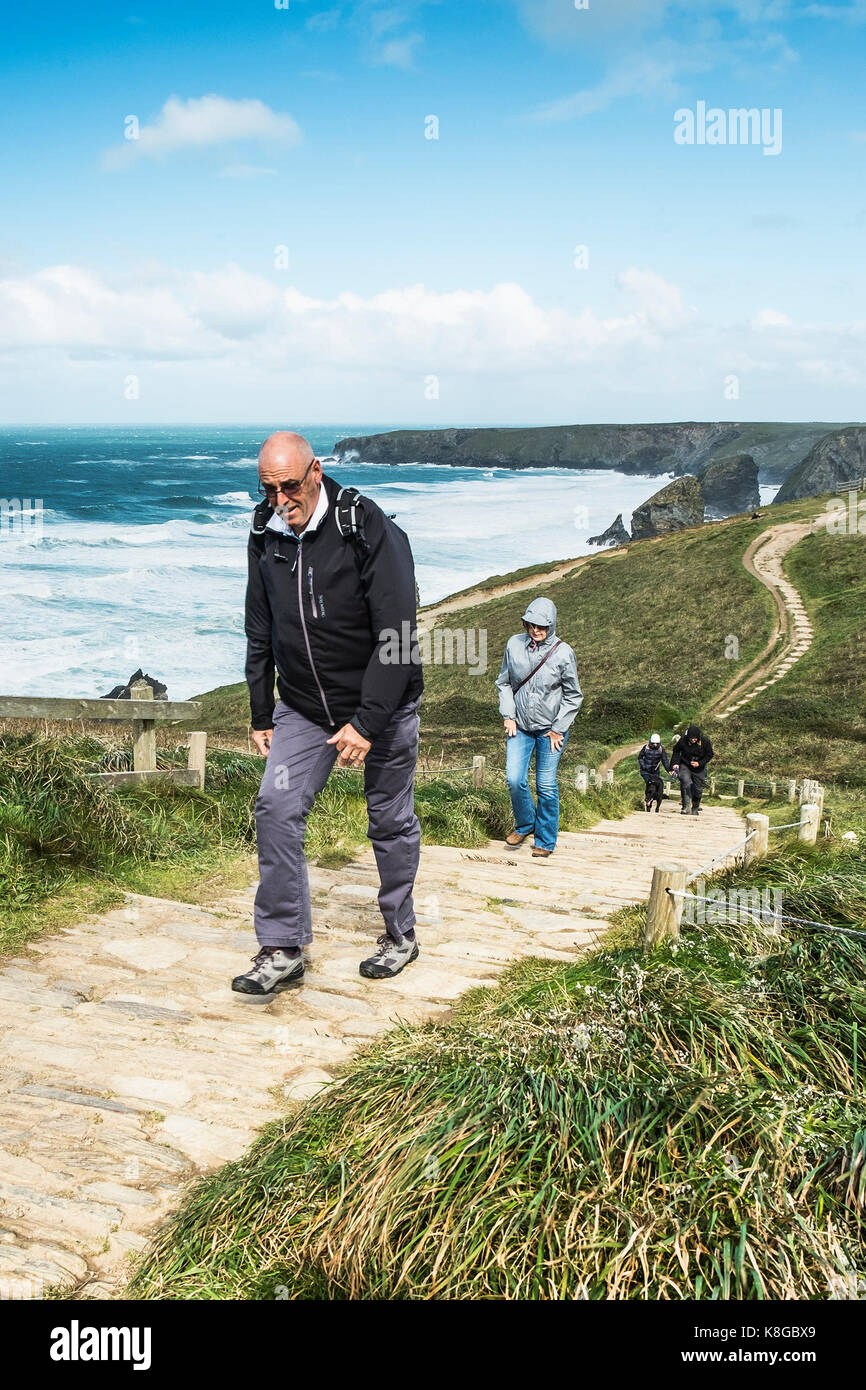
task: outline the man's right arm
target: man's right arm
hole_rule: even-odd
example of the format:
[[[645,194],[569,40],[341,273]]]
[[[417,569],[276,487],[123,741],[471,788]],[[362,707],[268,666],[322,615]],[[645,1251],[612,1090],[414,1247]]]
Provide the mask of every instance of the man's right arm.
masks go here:
[[[259,549],[251,535],[248,544],[248,579],[245,604],[245,632],[247,640],[245,675],[249,690],[252,730],[270,730],[273,726],[275,668],[272,647],[272,616],[259,565]]]

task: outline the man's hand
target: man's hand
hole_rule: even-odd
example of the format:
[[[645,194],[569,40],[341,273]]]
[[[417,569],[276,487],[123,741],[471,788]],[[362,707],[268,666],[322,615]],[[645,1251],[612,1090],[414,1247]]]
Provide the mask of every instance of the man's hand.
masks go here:
[[[676,773],[678,773],[680,765],[676,764],[671,766],[671,772]]]
[[[691,760],[691,766],[695,768],[699,768],[699,761],[697,760]]]
[[[517,730],[516,720],[512,718],[506,718],[504,721],[504,726],[507,738],[515,737]]]
[[[561,748],[565,733],[549,730],[545,736],[549,738],[552,750],[557,752]]]
[[[327,744],[336,744],[338,752],[337,765],[344,767],[350,766],[355,767],[362,766],[365,758],[371,747],[371,742],[363,737],[351,724],[347,723],[327,740]]]
[[[257,750],[263,757],[267,757],[269,752],[270,746],[273,736],[273,728],[266,730],[251,730],[251,739]]]

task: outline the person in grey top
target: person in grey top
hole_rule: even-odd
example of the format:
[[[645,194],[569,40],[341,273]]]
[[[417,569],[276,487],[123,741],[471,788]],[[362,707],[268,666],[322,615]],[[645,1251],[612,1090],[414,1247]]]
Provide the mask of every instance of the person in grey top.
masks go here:
[[[548,858],[555,848],[559,825],[558,765],[573,721],[583,702],[574,650],[556,635],[556,606],[547,598],[534,599],[523,614],[523,632],[509,638],[496,684],[499,691],[499,706],[506,732],[506,777],[516,824],[505,840],[506,847],[515,849],[534,831],[533,857]],[[529,767],[534,753],[537,805],[529,787]]]

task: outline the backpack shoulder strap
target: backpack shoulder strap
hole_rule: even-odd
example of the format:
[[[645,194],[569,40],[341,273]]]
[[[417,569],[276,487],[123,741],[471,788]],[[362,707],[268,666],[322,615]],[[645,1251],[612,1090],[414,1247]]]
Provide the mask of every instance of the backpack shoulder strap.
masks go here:
[[[341,488],[335,500],[334,508],[335,522],[338,530],[344,539],[351,539],[359,550],[366,551],[368,547],[364,526],[363,499],[356,487],[347,486]]]
[[[268,522],[274,511],[265,497],[254,509],[251,520],[251,533],[255,535],[260,535],[264,533]]]

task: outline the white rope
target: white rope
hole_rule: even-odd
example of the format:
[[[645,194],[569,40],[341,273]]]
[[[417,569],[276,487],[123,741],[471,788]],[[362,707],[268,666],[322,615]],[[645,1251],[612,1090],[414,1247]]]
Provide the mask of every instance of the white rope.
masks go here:
[[[769,911],[757,913],[745,906],[738,905],[737,909],[738,915],[743,913],[756,919],[762,923],[769,921],[776,923],[781,922],[790,922],[818,927],[824,930],[833,931],[860,938],[866,939],[866,932],[825,923],[812,919],[804,919],[794,916]],[[668,888],[665,890],[669,895],[697,901],[707,901],[698,895]],[[720,905],[712,899],[712,906],[714,913]]]
[[[707,865],[699,869],[688,878],[686,882],[692,882],[696,879],[707,873],[719,863],[725,860],[735,854],[746,846],[753,837],[757,834],[757,830],[752,830],[745,838],[744,840],[717,857]]]
[[[800,820],[793,822],[780,825],[770,825],[768,828],[769,832],[783,830],[790,828],[799,827],[802,823]]]

